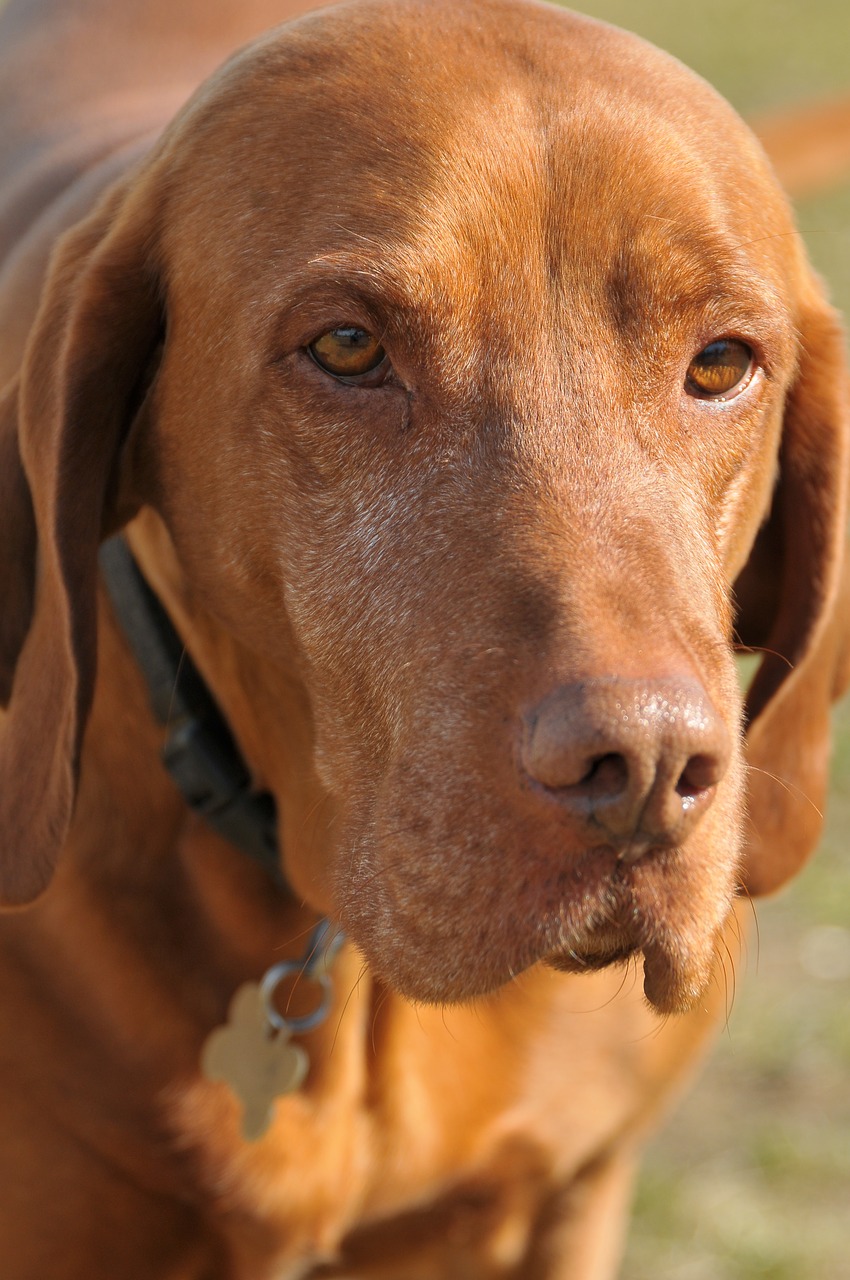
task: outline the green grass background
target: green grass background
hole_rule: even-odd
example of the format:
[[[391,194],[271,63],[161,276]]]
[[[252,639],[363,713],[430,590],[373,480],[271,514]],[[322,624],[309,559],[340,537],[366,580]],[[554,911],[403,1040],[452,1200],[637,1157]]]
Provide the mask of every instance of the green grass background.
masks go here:
[[[623,1280],[850,1280],[850,714],[846,706],[837,713],[833,792],[823,846],[806,872],[778,898],[757,905],[758,926],[737,966],[737,990],[729,1024],[700,1080],[649,1151],[640,1184]],[[675,54],[713,83],[744,115],[850,88],[850,0],[718,0],[698,4],[688,0],[589,0],[576,8],[635,31]],[[818,269],[829,280],[835,302],[850,316],[850,182],[826,197],[799,206],[799,221]]]

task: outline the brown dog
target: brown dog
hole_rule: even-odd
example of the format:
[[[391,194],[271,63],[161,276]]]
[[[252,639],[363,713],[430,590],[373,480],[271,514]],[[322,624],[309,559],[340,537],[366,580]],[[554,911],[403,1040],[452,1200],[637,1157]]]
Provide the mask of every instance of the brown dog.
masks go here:
[[[826,773],[829,703],[846,681],[848,622],[841,595],[849,407],[840,328],[811,272],[765,155],[729,107],[674,61],[620,31],[526,0],[369,0],[310,15],[257,40],[179,105],[232,48],[295,10],[273,0],[13,0],[0,20],[2,214],[0,470],[0,670],[8,706],[0,738],[0,887],[8,910],[0,931],[2,1122],[0,1242],[3,1280],[191,1280],[374,1276],[598,1280],[615,1275],[635,1153],[725,1009],[724,955],[736,940],[735,894],[772,890],[795,872],[817,840]],[[119,527],[219,705],[257,786],[272,791],[288,891],[189,808],[159,760],[163,734],[130,642],[137,637],[97,592],[97,544]],[[210,1066],[236,990],[284,957],[297,960],[320,913],[341,924],[348,941],[331,965],[334,1008],[291,1049],[292,1083],[264,1137],[242,1141],[243,1107]],[[743,710],[732,656],[735,637],[766,652]],[[256,1047],[236,1053],[232,1073],[254,1064]]]

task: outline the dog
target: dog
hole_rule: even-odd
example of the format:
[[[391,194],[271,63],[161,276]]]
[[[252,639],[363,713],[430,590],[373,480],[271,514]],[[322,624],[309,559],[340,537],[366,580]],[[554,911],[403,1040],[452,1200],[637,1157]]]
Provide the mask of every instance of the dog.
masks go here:
[[[845,534],[849,407],[841,325],[808,264],[785,197],[752,133],[703,81],[631,34],[530,0],[365,0],[310,12],[275,0],[11,0],[2,13],[0,550],[0,796],[2,1171],[0,1218],[4,1280],[244,1280],[347,1277],[602,1280],[616,1275],[639,1148],[692,1073],[727,1005],[725,980],[754,896],[775,890],[796,872],[817,843],[827,773],[830,705],[849,681]],[[746,697],[739,692],[735,648],[763,655]]]

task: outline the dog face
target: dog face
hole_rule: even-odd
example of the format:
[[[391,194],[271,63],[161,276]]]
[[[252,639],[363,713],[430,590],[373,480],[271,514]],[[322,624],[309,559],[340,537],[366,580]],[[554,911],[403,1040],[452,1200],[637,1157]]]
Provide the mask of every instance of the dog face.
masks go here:
[[[45,497],[70,480],[44,468],[45,449],[73,452],[78,481],[108,494],[83,540],[93,561],[99,526],[143,504],[138,547],[260,773],[279,795],[287,873],[318,907],[333,912],[380,976],[414,1000],[462,1000],[493,989],[537,960],[576,970],[644,954],[647,997],[662,1012],[688,1007],[710,981],[717,937],[743,875],[761,889],[786,875],[815,839],[808,819],[777,814],[786,794],[750,799],[767,835],[783,824],[794,847],[784,860],[770,847],[744,846],[744,718],[733,661],[735,579],[745,582],[761,525],[757,581],[770,605],[741,615],[780,657],[763,667],[752,693],[754,732],[769,753],[780,722],[820,740],[842,653],[838,596],[847,422],[840,381],[840,334],[808,269],[783,199],[750,133],[704,83],[631,36],[543,6],[363,3],[311,17],[262,40],[202,88],[144,167],[65,245],[33,343],[24,377],[22,451],[39,522],[61,546],[48,575],[77,619],[88,587],[69,590],[69,514]],[[105,408],[99,434],[74,411],[86,387]],[[149,384],[126,444],[118,444],[142,368]],[[46,367],[60,328],[70,355],[59,377]],[[75,623],[71,648],[84,669],[93,639]],[[43,654],[43,591],[26,646]],[[72,756],[85,699],[76,698],[63,751]],[[87,355],[96,333],[109,333],[110,355]]]

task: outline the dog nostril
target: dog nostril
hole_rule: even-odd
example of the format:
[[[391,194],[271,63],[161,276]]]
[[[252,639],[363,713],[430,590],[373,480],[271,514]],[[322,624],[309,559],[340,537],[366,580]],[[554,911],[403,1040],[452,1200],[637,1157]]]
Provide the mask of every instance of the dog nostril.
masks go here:
[[[696,754],[690,757],[678,780],[675,790],[682,799],[694,799],[716,785],[720,781],[724,771],[723,764],[717,757],[709,754]]]
[[[588,841],[606,840],[635,860],[653,845],[681,842],[707,811],[728,764],[731,743],[725,727],[700,684],[675,681],[640,682],[608,678],[562,686],[541,702],[527,719],[521,757],[524,773],[556,798],[574,826]]]
[[[598,794],[611,796],[619,794],[627,788],[629,777],[628,763],[622,754],[608,752],[593,759],[587,772],[580,782],[581,786],[593,785],[593,790]]]

